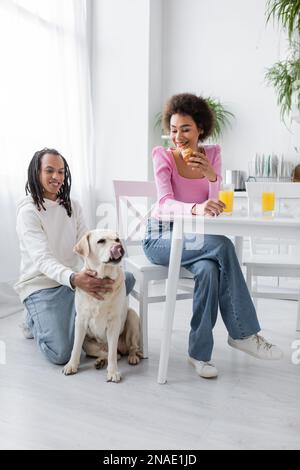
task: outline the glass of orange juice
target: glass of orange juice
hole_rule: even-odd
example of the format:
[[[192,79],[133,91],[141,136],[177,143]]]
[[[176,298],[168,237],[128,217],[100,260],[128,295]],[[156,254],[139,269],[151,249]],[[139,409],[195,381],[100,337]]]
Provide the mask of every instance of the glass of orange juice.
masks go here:
[[[262,200],[261,198],[262,204],[262,211],[264,215],[272,216],[274,215],[275,207],[275,193],[272,187],[268,187],[270,188],[265,188],[262,193]]]
[[[233,210],[234,196],[234,185],[230,184],[223,184],[219,192],[219,200],[223,202],[225,205],[224,214],[228,215],[232,214]]]

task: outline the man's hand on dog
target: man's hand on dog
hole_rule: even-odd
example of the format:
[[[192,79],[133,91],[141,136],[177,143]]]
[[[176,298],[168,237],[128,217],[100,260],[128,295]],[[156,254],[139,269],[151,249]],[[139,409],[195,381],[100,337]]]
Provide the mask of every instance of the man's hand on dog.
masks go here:
[[[86,270],[75,274],[73,281],[74,287],[78,287],[86,292],[90,295],[99,300],[104,300],[103,294],[107,293],[112,291],[112,285],[114,281],[108,278],[97,278],[97,272],[90,270]]]

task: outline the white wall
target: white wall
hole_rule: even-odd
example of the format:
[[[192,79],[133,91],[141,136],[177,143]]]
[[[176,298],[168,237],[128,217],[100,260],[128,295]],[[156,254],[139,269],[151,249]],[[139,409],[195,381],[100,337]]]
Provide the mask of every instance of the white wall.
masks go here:
[[[300,125],[294,124],[290,133],[281,122],[274,89],[266,86],[264,76],[266,68],[285,56],[285,36],[281,34],[276,26],[264,24],[266,0],[93,0],[93,38],[92,69],[97,163],[98,199],[108,201],[113,200],[112,179],[152,179],[151,147],[160,143],[159,132],[154,130],[154,117],[171,94],[187,91],[219,98],[237,116],[232,128],[222,139],[223,171],[227,168],[248,170],[248,161],[257,153],[284,153],[286,158],[296,162],[300,157],[294,150],[294,146],[300,147]]]
[[[264,81],[265,69],[280,58],[280,53],[284,55],[285,39],[280,40],[278,28],[271,25],[266,28],[264,15],[266,2],[261,0],[163,0],[163,100],[172,94],[187,91],[199,94],[217,96],[235,114],[236,120],[231,132],[228,132],[221,143],[223,151],[223,168],[240,169],[248,169],[247,162],[257,152],[267,152],[284,153],[286,157],[296,161],[295,145],[300,146],[300,125],[294,124],[295,135],[291,134],[280,121],[274,90],[267,87]]]
[[[154,146],[161,144],[160,136],[162,132],[160,128],[154,128],[155,121],[155,117],[161,109],[163,99],[162,98],[163,49],[162,45],[163,43],[163,16],[162,14],[163,10],[162,5],[164,0],[150,0],[149,33],[149,84],[148,95],[149,104],[148,127],[148,179],[153,180],[153,168],[151,155],[151,151]]]
[[[147,179],[148,163],[148,111],[149,61],[149,0],[94,0],[93,5],[93,49],[92,54],[93,92],[97,164],[97,175],[98,199],[108,201],[113,199],[112,179]]]

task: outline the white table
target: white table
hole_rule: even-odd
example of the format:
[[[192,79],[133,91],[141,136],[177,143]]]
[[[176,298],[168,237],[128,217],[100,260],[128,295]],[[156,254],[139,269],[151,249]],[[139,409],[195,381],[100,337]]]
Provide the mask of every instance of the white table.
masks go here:
[[[242,260],[243,240],[243,236],[264,237],[273,237],[295,239],[300,240],[300,218],[276,217],[268,219],[263,217],[247,217],[223,214],[218,217],[205,217],[201,219],[202,225],[205,234],[223,235],[235,237],[235,245],[238,258],[241,264]],[[162,384],[166,382],[170,347],[176,301],[176,295],[179,276],[181,257],[183,242],[183,234],[188,224],[190,232],[191,223],[195,220],[195,216],[176,216],[174,220],[169,267],[169,271],[166,290],[166,300],[164,312],[163,337],[162,337],[158,377],[158,383]]]

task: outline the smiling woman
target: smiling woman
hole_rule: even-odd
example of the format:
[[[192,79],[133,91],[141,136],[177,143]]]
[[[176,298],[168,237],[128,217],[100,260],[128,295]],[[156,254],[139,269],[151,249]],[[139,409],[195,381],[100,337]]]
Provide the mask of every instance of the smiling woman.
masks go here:
[[[208,105],[203,98],[187,93],[172,96],[166,104],[164,113],[165,127],[170,130],[174,146],[168,150],[157,146],[153,151],[153,160],[158,199],[148,223],[148,227],[143,244],[145,254],[152,263],[166,266],[170,264],[171,242],[173,235],[173,215],[184,214],[199,216],[219,216],[224,210],[225,204],[219,200],[218,194],[221,180],[221,154],[219,145],[203,145],[203,140],[210,135],[213,129],[214,120]],[[245,282],[232,242],[226,236],[198,234],[185,234],[181,256],[181,265],[194,275],[195,285],[193,299],[193,311],[189,341],[189,360],[202,378],[217,378],[218,372],[211,360],[214,342],[213,337],[213,329],[217,319],[219,306],[226,327],[229,333],[228,342],[231,346],[261,359],[279,359],[282,354],[280,349],[268,342],[258,334],[260,327],[255,309]],[[191,149],[187,167],[182,155],[186,149]]]

